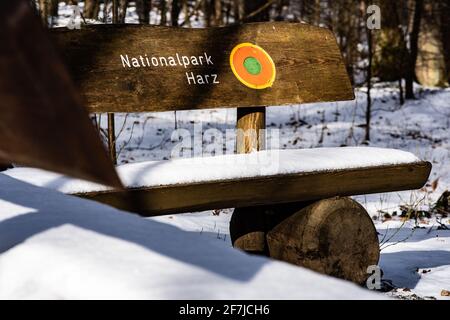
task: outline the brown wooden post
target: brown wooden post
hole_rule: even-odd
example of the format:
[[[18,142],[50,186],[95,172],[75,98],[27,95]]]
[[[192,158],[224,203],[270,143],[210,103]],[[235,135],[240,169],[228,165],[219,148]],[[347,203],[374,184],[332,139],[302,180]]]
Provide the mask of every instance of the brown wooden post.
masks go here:
[[[264,131],[259,131],[265,129],[266,123],[265,119],[266,115],[266,108],[262,106],[260,107],[237,108],[237,124],[236,149],[237,153],[248,153],[265,149],[265,135]]]
[[[235,234],[239,234],[239,238],[232,242],[235,247],[245,251],[254,253],[261,254],[266,252],[265,230],[265,212],[260,210],[236,209],[235,208],[230,226],[230,233]],[[264,131],[266,126],[266,107],[262,106],[255,107],[237,108],[237,122],[236,126],[237,130],[236,139],[236,153],[249,153],[265,149],[265,135]]]

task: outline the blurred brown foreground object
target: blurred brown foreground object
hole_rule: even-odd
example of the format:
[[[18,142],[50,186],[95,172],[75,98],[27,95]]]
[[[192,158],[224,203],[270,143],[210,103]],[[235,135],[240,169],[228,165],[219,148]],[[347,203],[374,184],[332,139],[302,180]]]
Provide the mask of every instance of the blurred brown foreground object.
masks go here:
[[[303,266],[318,272],[330,275],[362,284],[368,278],[367,267],[377,264],[380,257],[377,232],[370,217],[364,208],[355,201],[349,198],[342,198],[336,197],[315,202],[299,211],[279,224],[267,234],[267,241],[270,257],[298,265]]]
[[[41,168],[116,187],[121,187],[121,183],[88,116],[74,87],[61,61],[52,47],[33,9],[27,0],[9,0],[0,2],[0,130],[0,162],[11,162]]]

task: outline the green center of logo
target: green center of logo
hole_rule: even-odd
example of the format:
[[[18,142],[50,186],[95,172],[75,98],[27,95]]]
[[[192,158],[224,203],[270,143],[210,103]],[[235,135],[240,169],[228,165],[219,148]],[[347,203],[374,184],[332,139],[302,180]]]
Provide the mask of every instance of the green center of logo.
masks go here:
[[[252,57],[247,57],[244,61],[244,66],[248,73],[249,73],[252,75],[257,75],[261,72],[262,68],[260,63],[256,58]]]

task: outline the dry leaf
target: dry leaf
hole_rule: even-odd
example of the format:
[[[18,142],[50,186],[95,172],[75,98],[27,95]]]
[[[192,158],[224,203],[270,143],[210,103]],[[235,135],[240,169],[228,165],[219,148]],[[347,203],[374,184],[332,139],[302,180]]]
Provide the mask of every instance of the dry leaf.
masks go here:
[[[431,186],[433,191],[435,191],[437,189],[439,181],[439,178],[438,178],[432,182]]]
[[[442,290],[441,292],[441,296],[450,296],[450,291],[446,290]]]

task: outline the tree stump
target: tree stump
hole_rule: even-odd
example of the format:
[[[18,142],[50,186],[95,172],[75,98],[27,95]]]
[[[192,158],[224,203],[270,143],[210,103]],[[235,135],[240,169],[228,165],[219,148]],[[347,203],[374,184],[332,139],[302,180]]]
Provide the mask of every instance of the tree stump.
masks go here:
[[[348,198],[333,198],[316,202],[300,210],[283,221],[267,234],[267,243],[269,254],[273,258],[308,268],[321,273],[363,284],[369,275],[366,270],[368,266],[377,264],[379,259],[379,246],[377,233],[373,223],[365,209],[355,201]]]

